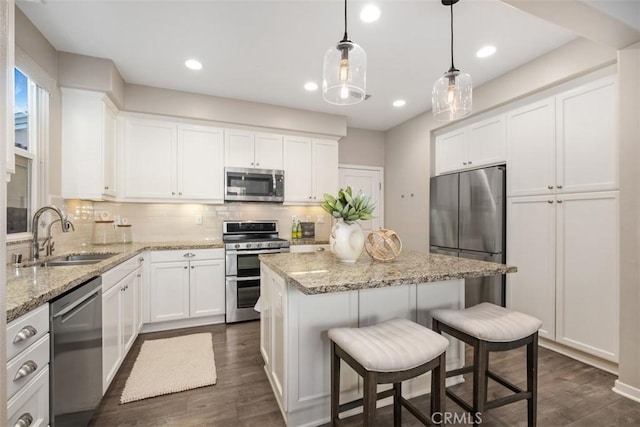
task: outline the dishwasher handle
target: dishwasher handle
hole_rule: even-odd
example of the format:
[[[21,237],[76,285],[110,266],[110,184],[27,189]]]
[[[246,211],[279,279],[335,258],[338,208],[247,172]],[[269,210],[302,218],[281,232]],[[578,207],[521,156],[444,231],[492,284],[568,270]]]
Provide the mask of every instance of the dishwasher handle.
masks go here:
[[[91,291],[62,310],[56,313],[54,313],[53,318],[54,319],[61,317],[69,313],[76,308],[81,305],[86,305],[85,302],[87,303],[91,302],[90,299],[95,299],[96,295],[101,291],[101,287],[97,287],[97,288]]]

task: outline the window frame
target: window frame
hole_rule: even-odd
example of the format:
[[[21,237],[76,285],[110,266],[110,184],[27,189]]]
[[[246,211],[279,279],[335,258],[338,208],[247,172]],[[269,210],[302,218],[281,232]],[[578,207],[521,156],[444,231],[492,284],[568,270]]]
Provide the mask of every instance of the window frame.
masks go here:
[[[19,67],[14,67],[27,78],[28,83],[27,87],[28,117],[27,129],[28,135],[28,151],[14,145],[14,156],[20,156],[31,160],[30,212],[27,221],[27,232],[6,234],[6,242],[13,242],[33,239],[33,230],[31,230],[31,220],[37,208],[44,204],[47,192],[46,167],[45,155],[49,141],[49,93],[35,82],[32,78]]]

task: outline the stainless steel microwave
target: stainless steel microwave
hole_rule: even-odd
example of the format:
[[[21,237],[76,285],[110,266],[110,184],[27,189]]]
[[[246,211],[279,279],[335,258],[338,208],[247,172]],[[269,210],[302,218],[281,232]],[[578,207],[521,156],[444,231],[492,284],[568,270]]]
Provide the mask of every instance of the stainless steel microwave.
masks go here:
[[[225,168],[225,201],[275,202],[280,203],[284,201],[284,171],[280,170],[276,170],[245,168]]]

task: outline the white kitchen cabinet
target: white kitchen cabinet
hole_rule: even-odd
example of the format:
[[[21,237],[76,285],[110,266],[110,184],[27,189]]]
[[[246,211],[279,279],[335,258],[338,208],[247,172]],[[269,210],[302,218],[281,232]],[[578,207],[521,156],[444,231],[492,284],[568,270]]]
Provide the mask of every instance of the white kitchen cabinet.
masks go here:
[[[205,126],[191,125],[161,120],[154,120],[126,117],[124,121],[124,198],[157,201],[187,201],[192,200],[223,201],[223,134],[221,129]]]
[[[116,196],[116,134],[117,110],[105,93],[74,89],[62,88],[62,179],[62,197],[72,199],[102,199]]]
[[[502,114],[476,122],[462,128],[440,135],[436,139],[436,175],[459,170],[473,168],[506,162],[505,116]]]
[[[339,186],[338,165],[338,141],[305,138],[301,137],[286,137],[284,145],[285,195],[285,203],[321,203],[324,193],[336,194]]]
[[[555,189],[556,175],[555,154],[556,150],[555,135],[555,101],[552,97],[515,110],[507,113],[507,139],[509,146],[507,162],[507,196],[542,195],[553,194]]]
[[[225,166],[230,167],[255,168],[264,169],[283,169],[283,139],[282,135],[263,133],[256,133],[248,131],[236,130],[225,130]]]
[[[507,277],[508,307],[530,314],[543,320],[540,336],[606,360],[617,362],[618,354],[618,288],[619,284],[618,257],[618,192],[612,191],[509,198],[507,220],[507,263],[518,266],[518,272]]]
[[[508,196],[520,196],[614,190],[618,188],[618,175],[616,131],[615,81],[613,77],[607,77],[507,113],[508,166],[507,187]]]
[[[150,282],[149,286],[150,322],[162,322],[209,316],[223,316],[225,312],[225,280],[224,249],[206,249],[198,250],[159,251],[151,253]]]
[[[49,422],[49,361],[50,357],[49,316],[49,305],[46,304],[10,322],[7,326],[6,334],[7,340],[7,363],[6,367],[7,413],[9,426],[19,425],[20,419],[24,422],[31,418],[31,423],[26,425],[46,426]],[[21,377],[15,375],[20,371],[28,373]]]
[[[103,364],[103,394],[105,393],[139,332],[139,321],[141,317],[139,300],[141,296],[139,283],[144,261],[143,256],[138,256],[116,266],[102,275],[102,334],[103,348],[102,352]]]

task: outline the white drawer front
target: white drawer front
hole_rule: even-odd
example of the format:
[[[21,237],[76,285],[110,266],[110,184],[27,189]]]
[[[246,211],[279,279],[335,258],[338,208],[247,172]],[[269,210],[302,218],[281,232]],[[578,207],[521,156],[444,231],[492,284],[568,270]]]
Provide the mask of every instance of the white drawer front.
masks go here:
[[[103,293],[109,290],[113,286],[122,280],[127,275],[138,267],[144,260],[143,254],[139,254],[116,266],[102,274],[102,291]]]
[[[224,248],[218,248],[216,249],[205,249],[191,250],[187,249],[183,250],[155,251],[151,252],[151,262],[164,262],[187,261],[197,260],[220,259],[224,258]]]
[[[7,395],[9,399],[33,379],[39,373],[46,368],[49,362],[50,347],[49,334],[46,334],[43,338],[23,352],[18,355],[7,363]]]
[[[46,304],[32,311],[9,323],[7,327],[7,359],[9,362],[12,358],[32,344],[36,342],[49,332],[49,305]]]
[[[8,426],[12,427],[16,426],[21,418],[25,421],[31,420],[30,427],[46,427],[49,423],[49,370],[47,365],[43,370],[25,387],[8,401]]]

